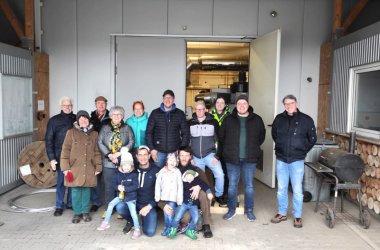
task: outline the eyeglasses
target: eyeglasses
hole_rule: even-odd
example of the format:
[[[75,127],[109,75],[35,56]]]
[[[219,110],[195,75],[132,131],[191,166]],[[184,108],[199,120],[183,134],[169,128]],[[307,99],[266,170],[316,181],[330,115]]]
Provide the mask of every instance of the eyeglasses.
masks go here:
[[[65,108],[69,108],[73,106],[71,105],[61,105],[61,107]]]
[[[197,111],[204,111],[206,109],[204,108],[200,109],[194,109]]]
[[[120,113],[113,113],[112,116],[122,116],[122,114]]]

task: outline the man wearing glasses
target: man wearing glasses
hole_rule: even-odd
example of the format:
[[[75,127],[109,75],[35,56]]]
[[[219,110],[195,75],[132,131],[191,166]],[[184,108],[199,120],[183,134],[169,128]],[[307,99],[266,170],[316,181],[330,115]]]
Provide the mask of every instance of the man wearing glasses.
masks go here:
[[[272,137],[275,143],[276,165],[276,170],[278,185],[277,199],[278,201],[278,211],[274,218],[270,219],[272,223],[277,223],[287,220],[288,200],[288,187],[290,178],[293,194],[293,226],[297,228],[302,228],[302,213],[303,197],[302,184],[304,172],[304,160],[309,150],[313,147],[317,140],[316,131],[313,119],[307,115],[299,111],[296,97],[293,95],[288,95],[283,98],[283,103],[285,108],[284,112],[277,115],[272,125]]]
[[[64,185],[64,175],[60,167],[60,159],[62,148],[63,143],[68,129],[72,128],[73,124],[76,120],[76,115],[72,111],[72,103],[71,98],[67,97],[62,97],[59,102],[61,109],[60,113],[50,118],[48,122],[46,134],[45,139],[46,146],[46,150],[50,163],[51,168],[53,171],[57,171],[56,199],[56,201],[54,216],[61,216],[63,212],[64,206],[64,198],[66,189]],[[68,188],[66,208],[71,209],[71,192],[70,188]]]

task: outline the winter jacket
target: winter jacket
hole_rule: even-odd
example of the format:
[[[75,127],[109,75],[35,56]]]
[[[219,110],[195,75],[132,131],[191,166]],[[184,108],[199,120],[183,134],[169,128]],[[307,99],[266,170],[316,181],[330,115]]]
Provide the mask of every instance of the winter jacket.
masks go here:
[[[108,123],[110,119],[109,114],[109,110],[106,110],[106,111],[103,115],[101,119],[99,119],[98,115],[96,110],[92,112],[91,111],[91,116],[90,120],[94,127],[94,130],[98,132],[99,133],[101,129],[102,125]]]
[[[167,153],[173,152],[177,150],[181,146],[188,146],[190,139],[190,134],[189,127],[186,121],[186,117],[183,111],[179,109],[173,103],[172,109],[166,112],[162,103],[160,107],[154,110],[149,117],[148,122],[146,134],[146,142],[148,147],[152,150],[154,149],[160,152]]]
[[[182,204],[183,198],[183,189],[182,176],[180,170],[176,168],[170,171],[164,167],[159,172],[156,179],[155,190],[155,201],[161,201],[159,200],[177,202],[178,204]]]
[[[192,190],[189,190],[193,187],[199,185],[201,188],[201,190],[205,191],[210,189],[209,186],[198,177],[195,177],[193,181],[191,183],[183,181],[183,203],[188,204],[192,201],[193,205],[197,205],[199,208],[200,204],[199,199],[193,200],[191,197]]]
[[[239,157],[239,149],[240,127],[240,123],[236,107],[232,113],[232,114],[225,118],[224,122],[220,128],[219,139],[223,146],[223,157],[227,163],[238,164],[240,160]],[[257,163],[261,154],[260,146],[264,142],[266,130],[262,119],[260,116],[253,112],[253,109],[250,105],[248,109],[249,114],[246,120],[246,129],[247,141],[246,139],[247,146],[246,151],[247,155],[246,162],[253,163]]]
[[[45,136],[46,150],[49,160],[50,161],[55,160],[59,163],[60,162],[62,146],[66,135],[66,133],[69,129],[73,127],[73,123],[76,121],[76,117],[73,113],[67,114],[62,111],[60,113],[50,118],[48,122],[46,134]]]
[[[113,182],[113,186],[116,191],[119,192],[118,187],[118,186],[122,184],[123,185],[125,189],[124,196],[124,202],[132,201],[133,200],[137,200],[137,190],[139,185],[138,180],[138,176],[136,171],[133,171],[129,173],[125,173],[118,170],[114,177]]]
[[[74,178],[73,182],[67,182],[65,177],[64,185],[68,187],[94,187],[97,183],[97,179],[94,172],[102,172],[101,155],[97,143],[97,139],[98,133],[92,129],[92,124],[89,131],[85,132],[80,129],[78,124],[75,121],[74,128],[69,129],[65,137],[62,149],[61,158],[61,171],[71,170]]]
[[[228,105],[226,105],[222,113],[220,114],[218,114],[215,107],[213,107],[211,113],[213,117],[216,122],[217,126],[215,126],[217,136],[218,134],[219,136],[219,130],[223,123],[226,117],[230,115],[231,113],[231,111]],[[220,158],[222,157],[223,147],[218,138],[217,143],[217,157]],[[222,160],[224,163],[223,159]]]
[[[135,140],[134,147],[135,149],[142,145],[146,145],[146,131],[148,120],[148,115],[145,111],[144,113],[141,117],[137,117],[133,115],[126,120],[126,122],[132,129],[134,134]]]
[[[141,206],[151,205],[152,207],[156,207],[156,203],[154,199],[154,197],[156,177],[157,173],[161,170],[157,166],[152,163],[151,162],[149,166],[147,169],[137,168],[137,170],[139,185],[137,192],[137,203]]]
[[[103,158],[103,167],[108,168],[116,168],[117,166],[110,161],[108,157],[108,156],[111,152],[110,145],[110,141],[112,137],[113,131],[111,124],[111,120],[110,119],[108,123],[103,125],[101,129],[99,134],[98,139],[99,150],[101,151]],[[134,143],[134,135],[132,129],[126,124],[122,121],[122,125],[120,129],[122,143],[122,147],[127,147],[130,152],[133,147]]]
[[[200,122],[199,121],[195,113],[194,113],[189,123],[190,127],[191,141],[191,147],[193,155],[198,158],[202,158],[206,156],[211,153],[215,153],[216,151],[215,143],[217,138],[215,128],[217,125],[211,114],[205,113],[206,117],[204,121]]]
[[[316,130],[313,119],[307,115],[303,113],[298,110],[298,111],[293,114],[293,116],[288,116],[286,111],[277,115],[274,120],[272,127],[272,137],[275,143],[275,152],[277,159],[287,163],[290,163],[299,160],[304,160],[307,154],[315,144],[317,139]]]

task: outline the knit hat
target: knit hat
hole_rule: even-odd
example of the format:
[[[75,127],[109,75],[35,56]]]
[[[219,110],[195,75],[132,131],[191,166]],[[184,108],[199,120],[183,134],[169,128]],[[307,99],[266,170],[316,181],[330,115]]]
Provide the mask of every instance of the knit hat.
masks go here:
[[[175,95],[173,91],[169,89],[167,90],[165,90],[163,94],[163,97],[167,95],[169,95],[173,97],[174,99],[175,97]]]
[[[243,94],[239,96],[238,96],[236,100],[236,104],[239,100],[244,100],[248,103],[249,103],[248,98],[248,96]]]
[[[83,111],[85,110],[81,110],[79,111],[78,111],[76,116],[76,120],[79,124],[79,121],[80,117],[84,117],[88,119],[90,122],[90,117],[88,113],[89,112]]]
[[[98,101],[103,101],[107,103],[108,100],[103,96],[98,96],[97,98],[96,96],[95,103]]]
[[[195,179],[199,174],[198,173],[198,172],[188,169],[190,170],[187,170],[183,173],[182,178],[182,180],[186,182],[186,175],[189,174],[194,176]]]
[[[120,163],[121,165],[128,164],[132,165],[134,164],[132,154],[128,152],[128,148],[124,147],[122,147],[120,151],[121,153],[121,158]]]

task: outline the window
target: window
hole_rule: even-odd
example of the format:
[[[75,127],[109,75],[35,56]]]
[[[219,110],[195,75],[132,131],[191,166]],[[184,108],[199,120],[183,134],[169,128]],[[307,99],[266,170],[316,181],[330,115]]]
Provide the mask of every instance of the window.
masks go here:
[[[356,131],[358,135],[375,139],[380,139],[380,62],[375,64],[365,65],[353,68],[350,69],[349,99],[348,116],[348,132],[352,131]]]

